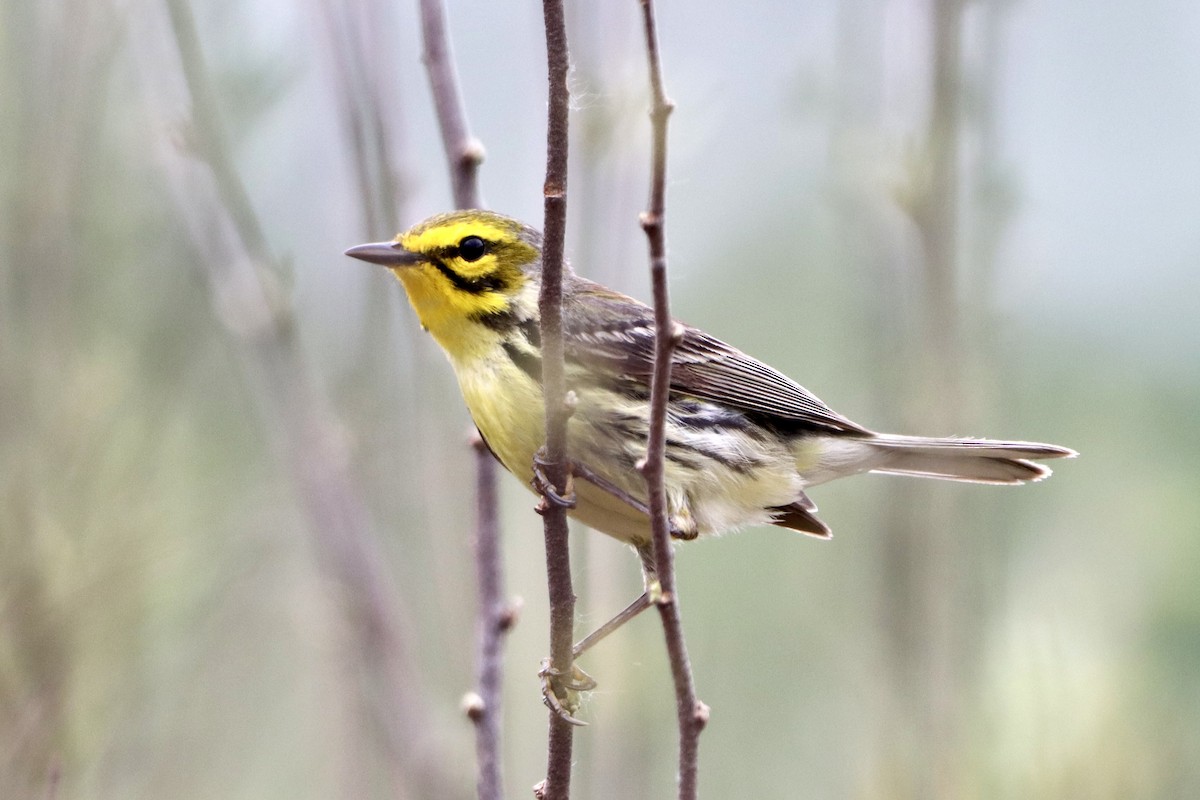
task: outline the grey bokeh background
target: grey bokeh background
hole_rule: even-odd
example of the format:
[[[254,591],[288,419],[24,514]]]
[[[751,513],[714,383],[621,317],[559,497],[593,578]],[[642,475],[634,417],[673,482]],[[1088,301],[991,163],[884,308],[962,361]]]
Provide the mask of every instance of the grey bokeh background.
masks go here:
[[[674,311],[790,373],[840,411],[873,427],[1057,441],[1083,453],[1044,484],[1007,490],[865,477],[813,491],[836,537],[822,544],[779,530],[753,530],[679,548],[682,603],[699,691],[714,713],[701,745],[706,797],[1187,797],[1199,793],[1200,703],[1200,426],[1194,421],[1200,396],[1200,8],[1177,0],[1110,6],[1064,2],[969,2],[962,17],[961,110],[953,159],[927,137],[936,24],[928,2],[662,3],[665,78],[673,99],[668,224]],[[470,428],[448,368],[386,275],[340,256],[347,245],[384,238],[451,203],[410,3],[195,3],[197,30],[223,131],[267,249],[247,257],[197,146],[172,27],[164,3],[5,0],[0,6],[0,189],[0,797],[470,797],[474,780],[471,731],[458,702],[471,685],[474,632]],[[569,4],[574,57],[569,253],[578,271],[646,298],[645,246],[635,219],[647,192],[646,78],[635,4]],[[540,7],[466,1],[450,7],[455,51],[472,126],[489,153],[480,176],[488,205],[532,222],[540,220],[545,106]],[[672,699],[657,621],[646,616],[587,657],[599,685],[582,710],[593,726],[577,735],[576,797],[669,797],[675,768]],[[505,772],[511,796],[523,796],[543,772],[545,723],[533,671],[548,645],[540,529],[529,495],[506,476],[503,495],[508,592],[525,600],[506,660]],[[575,533],[581,630],[601,621],[638,591],[636,559],[608,538]],[[394,224],[369,223],[356,182],[350,121],[378,113],[398,175]],[[958,166],[957,215],[917,224],[935,162]],[[926,303],[927,234],[955,243],[953,290]],[[338,77],[349,41],[363,57],[358,66],[386,103],[356,108]],[[956,311],[951,349],[932,352],[942,308]]]

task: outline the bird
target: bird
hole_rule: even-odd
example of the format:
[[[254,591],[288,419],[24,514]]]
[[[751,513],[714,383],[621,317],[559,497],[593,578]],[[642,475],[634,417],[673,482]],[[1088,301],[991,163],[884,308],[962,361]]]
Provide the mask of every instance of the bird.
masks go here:
[[[564,261],[562,279],[562,325],[565,385],[574,401],[567,422],[568,487],[562,496],[542,472],[545,432],[539,299],[542,277],[542,236],[537,230],[515,219],[488,210],[470,209],[434,215],[388,241],[352,246],[344,254],[389,268],[402,285],[421,325],[446,352],[471,417],[489,451],[526,486],[569,509],[570,516],[633,547],[641,560],[645,589],[635,601],[572,647],[574,659],[660,599],[643,466],[646,460],[655,347],[654,311],[646,304],[575,274]],[[838,413],[785,374],[698,328],[676,323],[665,424],[664,484],[671,537],[682,541],[765,523],[826,540],[832,535],[806,490],[838,478],[869,472],[1005,485],[1041,480],[1051,473],[1040,461],[1077,455],[1070,448],[1035,442],[878,433]],[[569,670],[559,670],[547,659],[539,672],[545,704],[571,725],[587,724],[575,717],[579,694],[597,683],[573,662]]]
[[[827,540],[832,532],[808,494],[810,488],[838,478],[868,472],[1004,485],[1039,481],[1051,473],[1038,461],[1076,456],[1070,448],[1036,442],[878,433],[841,415],[785,374],[694,326],[681,325],[673,357],[666,420],[664,482],[672,536],[690,539],[768,523]],[[533,227],[495,212],[473,209],[434,215],[388,241],[352,246],[345,255],[389,268],[401,283],[421,325],[446,352],[467,408],[486,445],[506,469],[534,489],[539,483],[535,457],[544,441],[544,409],[541,380],[542,360],[538,301],[542,274],[542,236]],[[645,481],[638,467],[646,455],[655,330],[652,307],[578,275],[564,263],[562,294],[565,384],[576,402],[567,424],[567,457],[589,480],[574,481],[573,519],[636,547],[646,568],[650,534]]]

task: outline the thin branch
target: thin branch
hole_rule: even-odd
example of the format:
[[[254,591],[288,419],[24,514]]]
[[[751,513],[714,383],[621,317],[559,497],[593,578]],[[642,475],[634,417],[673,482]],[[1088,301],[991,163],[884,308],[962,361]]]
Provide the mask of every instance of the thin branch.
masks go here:
[[[546,437],[543,470],[554,492],[561,496],[567,494],[566,427],[569,414],[564,379],[562,323],[563,254],[566,222],[569,90],[567,84],[569,61],[567,34],[562,0],[543,0],[548,71],[547,167],[544,187],[543,266],[539,302]],[[575,598],[572,585],[566,507],[553,501],[546,491],[539,506],[543,514],[550,616],[550,675],[569,676],[573,667],[573,629]],[[552,710],[549,716],[547,775],[536,791],[543,800],[566,800],[569,796],[574,728],[564,717]],[[558,699],[565,702],[565,689]]]
[[[496,490],[497,472],[495,460],[480,436],[476,442],[476,494],[477,502],[476,561],[478,592],[477,694],[467,704],[469,716],[475,724],[477,764],[477,792],[479,800],[500,800],[503,796],[501,745],[503,653],[503,638],[515,621],[515,610],[505,600]],[[424,47],[424,58],[449,168],[455,204],[460,209],[477,208],[481,205],[477,174],[483,155],[483,147],[470,133],[446,27],[446,10],[441,0],[421,0],[420,9]]]
[[[469,134],[464,103],[462,99],[446,26],[446,13],[442,0],[421,0],[420,9],[424,49],[423,60],[427,69],[446,156],[450,163],[454,202],[459,209],[479,208],[481,203],[477,179],[477,170],[485,155],[481,144]]]
[[[478,693],[469,695],[466,705],[468,715],[476,725],[477,795],[480,800],[500,800],[503,796],[501,747],[501,710],[504,636],[516,621],[516,607],[505,601],[500,543],[495,462],[481,436],[476,435],[472,443],[476,453],[477,475],[475,556],[479,597],[478,636]]]
[[[698,792],[698,740],[708,718],[708,708],[697,699],[682,627],[675,578],[673,553],[665,492],[665,422],[670,383],[672,354],[683,330],[670,315],[665,238],[665,193],[668,119],[673,108],[664,91],[654,11],[652,0],[641,0],[652,93],[652,177],[649,208],[640,219],[648,240],[655,315],[655,356],[651,388],[649,429],[646,460],[642,467],[648,490],[655,570],[662,591],[656,599],[662,621],[675,689],[680,741],[678,787],[680,800],[695,800]]]

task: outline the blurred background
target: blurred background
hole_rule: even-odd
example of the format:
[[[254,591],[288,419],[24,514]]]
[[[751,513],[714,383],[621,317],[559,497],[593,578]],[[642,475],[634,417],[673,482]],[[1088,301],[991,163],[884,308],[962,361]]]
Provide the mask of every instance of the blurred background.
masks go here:
[[[779,529],[748,531],[678,549],[682,610],[700,696],[713,710],[701,744],[701,787],[710,798],[1176,798],[1200,796],[1200,313],[1200,5],[1182,0],[1113,4],[1020,0],[848,0],[664,3],[658,13],[672,117],[667,226],[674,313],[783,369],[846,415],[881,430],[1049,440],[1081,451],[1049,481],[1013,490],[864,476],[812,492],[836,537],[825,544]],[[386,273],[340,255],[451,206],[449,182],[423,69],[416,3],[139,0],[1,0],[0,24],[0,798],[467,798],[474,794],[473,732],[459,705],[474,681],[473,469],[468,420],[445,362]],[[578,272],[648,298],[645,243],[636,219],[648,193],[647,77],[636,2],[568,5],[574,64],[568,253]],[[455,54],[472,128],[488,152],[480,177],[488,206],[541,225],[546,82],[540,6],[465,0],[449,4]],[[657,619],[647,614],[588,655],[582,665],[601,683],[580,712],[593,724],[576,735],[575,797],[672,797],[675,771],[674,703]],[[530,493],[501,477],[507,593],[525,604],[507,643],[503,763],[509,796],[522,797],[543,776],[546,721],[534,672],[548,645],[542,530]],[[608,618],[641,588],[636,558],[613,540],[579,529],[573,535],[581,632]]]

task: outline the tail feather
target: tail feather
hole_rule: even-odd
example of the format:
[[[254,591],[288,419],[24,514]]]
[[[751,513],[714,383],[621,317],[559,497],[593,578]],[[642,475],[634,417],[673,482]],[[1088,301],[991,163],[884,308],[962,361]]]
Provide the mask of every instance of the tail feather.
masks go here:
[[[1016,484],[1044,479],[1052,470],[1034,461],[1056,458],[1075,457],[1076,452],[1067,448],[1042,443],[977,439],[934,438],[880,434],[870,440],[870,444],[881,454],[880,460],[871,466],[870,471],[889,474],[901,474],[970,482],[1001,484]]]
[[[802,491],[790,505],[768,509],[775,513],[774,525],[799,531],[817,538],[827,539],[831,538],[831,529],[816,514],[818,506]]]

